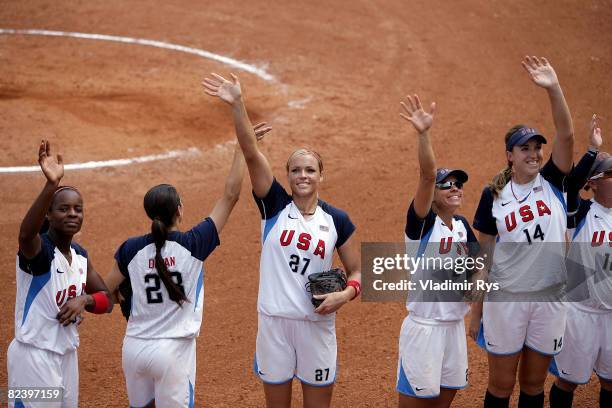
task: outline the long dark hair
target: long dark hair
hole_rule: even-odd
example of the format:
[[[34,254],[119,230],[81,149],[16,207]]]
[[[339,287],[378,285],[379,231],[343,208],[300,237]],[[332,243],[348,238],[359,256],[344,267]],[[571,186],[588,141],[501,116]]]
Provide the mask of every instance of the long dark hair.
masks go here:
[[[168,234],[168,230],[174,223],[176,214],[180,205],[180,198],[177,191],[172,185],[166,184],[161,184],[150,189],[146,194],[144,198],[144,207],[148,217],[152,220],[151,231],[156,248],[155,265],[157,272],[168,292],[170,299],[174,301],[180,306],[187,300],[183,289],[172,280],[165,263],[161,255],[161,250],[167,240]]]

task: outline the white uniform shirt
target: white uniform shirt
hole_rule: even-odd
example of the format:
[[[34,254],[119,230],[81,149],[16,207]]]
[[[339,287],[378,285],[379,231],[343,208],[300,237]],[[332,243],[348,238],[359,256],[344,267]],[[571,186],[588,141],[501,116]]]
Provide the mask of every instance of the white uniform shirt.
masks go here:
[[[79,337],[76,323],[64,327],[59,323],[57,316],[62,306],[69,300],[85,293],[88,261],[86,250],[73,242],[70,248],[72,260],[70,265],[60,250],[56,247],[47,234],[41,234],[41,251],[33,258],[28,260],[20,251],[17,256],[16,267],[16,280],[17,286],[15,316],[15,338],[19,341],[43,349],[62,354],[76,349],[79,345]]]
[[[408,255],[417,258],[421,256],[432,259],[456,258],[469,256],[476,257],[479,248],[477,240],[467,220],[459,215],[454,215],[452,221],[452,230],[431,209],[424,219],[419,218],[414,209],[413,201],[408,210],[405,231],[405,239]],[[425,280],[440,281],[447,277],[454,281],[459,282],[469,281],[467,273],[456,276],[452,270],[448,276],[426,276],[433,271],[420,269],[408,278],[416,282],[416,292],[410,291],[406,304],[408,311],[415,316],[442,321],[453,321],[463,319],[469,309],[468,303],[461,301],[447,301],[450,298],[455,297],[448,294],[442,296],[446,301],[422,301],[419,295],[420,285],[418,280]],[[431,296],[435,292],[429,291],[425,296]]]
[[[172,231],[168,233],[168,238],[161,250],[161,255],[174,282],[183,288],[188,301],[179,306],[176,302],[170,299],[168,293],[155,268],[155,260],[156,248],[151,234],[128,239],[117,250],[115,257],[120,270],[126,278],[119,288],[125,300],[122,305],[122,310],[128,321],[126,336],[148,339],[165,338],[193,338],[199,335],[203,311],[203,293],[204,271],[203,262],[219,244],[218,234],[212,219],[208,218],[187,232]]]
[[[280,184],[275,179],[265,198],[259,198],[254,196],[262,217],[262,250],[260,262],[260,276],[258,300],[258,312],[267,315],[295,319],[318,321],[334,319],[335,314],[321,315],[315,313],[310,294],[306,289],[308,275],[331,269],[334,249],[343,245],[354,231],[355,227],[345,212],[319,200],[314,215],[304,217]]]
[[[568,297],[570,301],[577,301],[576,305],[585,307],[591,311],[612,311],[612,208],[606,208],[594,200],[581,200],[576,214],[573,221],[576,228],[572,230],[572,243],[568,255]]]
[[[563,191],[564,174],[557,168],[551,158],[533,181],[525,186],[509,182],[495,199],[488,186],[483,191],[473,224],[475,229],[487,234],[497,236],[497,242],[489,278],[491,282],[497,282],[502,290],[515,293],[523,293],[534,292],[560,286],[565,282],[566,275],[564,262],[566,222],[566,197]]]

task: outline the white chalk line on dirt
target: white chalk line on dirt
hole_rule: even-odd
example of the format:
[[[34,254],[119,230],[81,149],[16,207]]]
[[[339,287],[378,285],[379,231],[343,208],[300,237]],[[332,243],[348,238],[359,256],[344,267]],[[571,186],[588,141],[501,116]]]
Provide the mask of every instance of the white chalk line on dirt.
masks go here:
[[[266,81],[275,81],[274,77],[263,69],[240,61],[204,50],[160,41],[120,36],[85,33],[29,29],[8,29],[0,28],[0,34],[52,36],[99,40],[149,46],[177,51],[195,55],[220,62],[255,75]],[[68,164],[64,165],[64,170],[89,169],[107,167],[123,166],[132,164],[172,158],[188,155],[199,154],[200,150],[196,148],[192,148],[185,150],[174,150],[166,153],[133,158]],[[0,167],[0,173],[40,172],[39,166],[15,166],[13,167]]]
[[[27,35],[53,36],[108,41],[149,46],[177,51],[195,55],[208,59],[211,59],[253,74],[267,81],[275,81],[275,77],[267,72],[263,69],[250,64],[201,49],[190,47],[154,40],[120,36],[89,33],[70,32],[32,29],[8,29],[0,28],[0,34]]]
[[[118,159],[103,161],[92,161],[81,163],[64,164],[64,170],[91,169],[98,168],[123,166],[159,160],[182,157],[182,156],[197,155],[201,154],[201,151],[197,148],[193,147],[185,150],[173,150],[162,154],[150,155],[124,159]],[[15,167],[0,167],[0,173],[12,173],[35,172],[40,172],[40,166],[17,166]]]

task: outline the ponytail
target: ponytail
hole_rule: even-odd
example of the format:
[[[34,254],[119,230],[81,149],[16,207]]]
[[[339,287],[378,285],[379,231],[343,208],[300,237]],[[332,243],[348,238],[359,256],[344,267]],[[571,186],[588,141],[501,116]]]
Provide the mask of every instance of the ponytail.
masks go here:
[[[168,292],[171,300],[182,306],[182,303],[187,300],[183,289],[176,284],[172,279],[164,261],[161,255],[161,250],[164,245],[168,235],[167,227],[159,218],[155,218],[152,223],[151,230],[156,248],[155,263],[155,267],[161,280]]]
[[[152,219],[151,230],[156,250],[155,259],[155,268],[168,293],[171,300],[175,302],[180,306],[188,300],[184,292],[184,288],[173,281],[162,256],[161,251],[168,237],[168,229],[173,225],[176,212],[180,204],[180,199],[174,187],[166,184],[155,187],[148,191],[144,200],[144,206],[148,216]]]
[[[489,185],[489,187],[495,197],[497,198],[499,194],[508,183],[510,181],[512,174],[512,163],[509,162],[505,169],[504,169],[494,177]]]

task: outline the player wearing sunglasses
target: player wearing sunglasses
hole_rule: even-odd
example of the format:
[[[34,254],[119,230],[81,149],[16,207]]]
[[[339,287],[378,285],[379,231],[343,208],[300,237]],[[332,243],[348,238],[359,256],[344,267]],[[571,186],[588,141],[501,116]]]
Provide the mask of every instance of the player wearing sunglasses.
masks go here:
[[[397,378],[397,388],[400,407],[449,407],[457,391],[467,385],[467,353],[465,329],[463,320],[469,309],[468,304],[458,299],[430,299],[428,294],[410,293],[407,302],[408,315],[402,325],[399,342],[399,356]],[[465,171],[445,168],[436,169],[435,159],[428,132],[432,124],[435,107],[433,102],[429,113],[424,111],[418,96],[414,95],[401,104],[404,111],[400,115],[412,124],[417,132],[417,145],[420,174],[415,195],[408,209],[405,236],[407,252],[410,256],[436,258],[475,256],[478,250],[477,241],[466,218],[456,214],[463,201],[463,184],[469,179]],[[434,280],[436,275],[429,270],[421,269],[414,272],[411,279]],[[464,279],[457,271],[449,271],[453,278]]]

